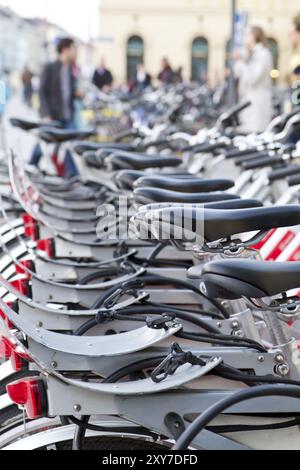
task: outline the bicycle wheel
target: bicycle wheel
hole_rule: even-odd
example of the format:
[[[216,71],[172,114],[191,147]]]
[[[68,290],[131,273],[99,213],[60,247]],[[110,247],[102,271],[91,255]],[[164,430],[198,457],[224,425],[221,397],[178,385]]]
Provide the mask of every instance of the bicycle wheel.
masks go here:
[[[142,450],[151,451],[156,450],[158,451],[167,450],[167,447],[156,443],[142,440],[138,439],[127,438],[113,437],[93,437],[85,439],[83,449],[85,451],[95,450],[100,451],[125,450],[123,451]],[[65,442],[60,442],[55,445],[57,450],[66,451],[72,450],[72,441],[67,441]],[[35,450],[47,450],[47,447],[43,447]]]
[[[12,428],[20,424],[23,420],[23,413],[17,406],[13,405],[8,407],[3,410],[0,410],[0,434],[4,434],[7,430]]]

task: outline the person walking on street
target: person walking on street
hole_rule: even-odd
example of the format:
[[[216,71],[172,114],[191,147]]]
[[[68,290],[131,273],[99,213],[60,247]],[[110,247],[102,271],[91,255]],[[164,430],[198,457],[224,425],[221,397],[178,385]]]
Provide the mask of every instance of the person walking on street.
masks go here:
[[[23,86],[23,99],[26,105],[30,106],[31,107],[32,102],[33,88],[32,83],[33,75],[29,68],[25,67],[22,74],[21,78]]]
[[[246,53],[244,57],[237,51],[233,51],[232,57],[235,62],[234,67],[234,71],[238,81],[238,88],[239,102],[243,102],[250,101],[251,105],[240,114],[241,127],[241,131],[248,133],[261,133],[266,129],[272,118],[273,111],[272,102],[272,88],[271,73],[273,62],[270,50],[267,48],[265,35],[262,29],[258,26],[252,26],[246,31],[245,41]]]
[[[74,117],[75,109],[75,100],[77,96],[77,90],[76,88],[77,78],[74,72],[74,66],[77,56],[77,48],[75,42],[72,38],[64,38],[59,41],[57,46],[58,60],[47,64],[42,72],[40,84],[40,116],[46,121],[58,121],[64,129],[76,129]],[[77,171],[72,158],[68,151],[65,158],[65,168],[69,177],[77,175]],[[37,166],[42,155],[40,146],[36,145],[30,164]]]
[[[300,66],[300,14],[295,18],[294,18],[290,34],[291,43],[293,50],[293,52],[290,60],[289,73],[290,80],[291,84],[292,84],[295,79],[295,75],[294,71]]]
[[[92,83],[101,91],[107,92],[111,89],[113,82],[113,77],[111,72],[106,66],[105,60],[103,58],[100,63],[100,65],[94,72],[93,78],[92,79]]]
[[[161,67],[161,71],[158,76],[159,81],[164,85],[169,85],[173,83],[174,77],[174,73],[172,68],[167,58],[163,58],[162,60]]]

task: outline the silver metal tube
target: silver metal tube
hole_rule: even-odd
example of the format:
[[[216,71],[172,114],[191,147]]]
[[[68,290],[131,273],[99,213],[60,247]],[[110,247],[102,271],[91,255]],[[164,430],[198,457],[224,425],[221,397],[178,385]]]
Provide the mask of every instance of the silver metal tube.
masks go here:
[[[286,344],[290,342],[291,338],[287,327],[284,322],[280,320],[274,312],[270,312],[266,311],[263,315],[270,337],[271,341],[274,346],[278,346]]]

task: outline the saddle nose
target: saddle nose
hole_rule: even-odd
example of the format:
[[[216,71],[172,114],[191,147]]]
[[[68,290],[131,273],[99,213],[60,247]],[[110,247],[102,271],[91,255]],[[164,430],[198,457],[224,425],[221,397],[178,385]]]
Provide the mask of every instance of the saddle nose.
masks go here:
[[[300,262],[275,262],[277,263],[244,259],[231,259],[229,260],[222,260],[209,263],[202,268],[198,266],[191,268],[188,272],[188,277],[196,279],[201,277],[206,289],[208,295],[214,298],[235,299],[243,297],[252,298],[260,298],[269,297],[287,292],[288,291],[300,287]]]

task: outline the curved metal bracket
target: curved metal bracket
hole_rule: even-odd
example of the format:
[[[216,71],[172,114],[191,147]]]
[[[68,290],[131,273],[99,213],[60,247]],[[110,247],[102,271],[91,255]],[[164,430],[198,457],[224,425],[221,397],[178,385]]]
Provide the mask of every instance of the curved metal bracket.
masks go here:
[[[178,389],[190,382],[198,379],[208,374],[216,367],[222,363],[222,358],[218,357],[211,358],[205,366],[194,365],[186,364],[178,368],[174,375],[167,377],[164,381],[157,383],[153,382],[151,378],[137,381],[124,382],[116,384],[91,383],[67,379],[67,383],[80,388],[94,392],[117,395],[125,397],[148,394],[155,394],[174,389]]]
[[[95,310],[88,309],[80,310],[70,310],[62,308],[52,308],[43,304],[35,302],[35,301],[25,296],[13,287],[4,277],[0,275],[0,284],[6,291],[6,293],[11,293],[14,297],[30,307],[39,311],[44,311],[50,313],[71,316],[94,316],[102,312],[108,312],[112,309],[107,309],[103,308]],[[149,294],[142,292],[136,297],[129,298],[125,300],[114,305],[113,311],[121,310],[147,298]]]
[[[182,325],[176,321],[171,321],[165,326],[168,328],[161,330],[154,330],[147,327],[144,327],[128,332],[110,336],[97,337],[78,337],[57,333],[36,327],[9,308],[0,298],[0,306],[6,316],[17,328],[34,341],[50,349],[72,355],[80,355],[90,357],[105,357],[122,355],[143,350],[154,345],[175,334],[182,329]]]

